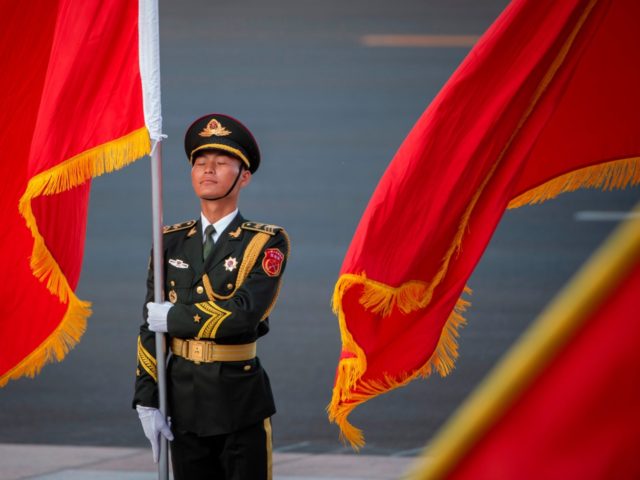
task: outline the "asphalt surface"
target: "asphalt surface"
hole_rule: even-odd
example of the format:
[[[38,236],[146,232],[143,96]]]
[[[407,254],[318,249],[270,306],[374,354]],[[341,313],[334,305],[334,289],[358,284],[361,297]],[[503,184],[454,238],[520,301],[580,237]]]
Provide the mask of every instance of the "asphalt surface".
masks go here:
[[[246,218],[286,226],[292,240],[292,252],[278,306],[272,314],[270,334],[259,343],[260,356],[271,377],[278,408],[274,423],[274,448],[281,452],[349,452],[339,443],[337,427],[328,423],[324,409],[329,400],[340,345],[337,321],[330,311],[331,292],[352,234],[379,177],[415,121],[467,53],[469,47],[401,48],[362,46],[361,37],[368,34],[480,35],[507,4],[506,0],[309,2],[291,1],[206,2],[202,1],[161,2],[161,56],[164,130],[168,137],[164,145],[164,220],[169,224],[197,217],[199,207],[191,191],[188,165],[181,147],[184,130],[195,117],[214,111],[227,113],[247,123],[260,142],[264,162],[241,200],[241,210]],[[93,302],[94,312],[82,341],[62,363],[47,366],[37,378],[10,382],[0,393],[0,443],[16,443],[142,447],[147,445],[131,403],[135,364],[135,340],[140,319],[151,234],[149,164],[146,158],[130,167],[93,182],[84,265],[78,295]],[[540,206],[507,212],[469,284],[474,290],[467,326],[461,333],[458,366],[448,378],[419,381],[359,406],[350,419],[364,430],[368,441],[364,454],[414,455],[615,226],[615,221],[577,221],[579,211],[627,211],[639,200],[638,188],[621,192],[577,192]]]

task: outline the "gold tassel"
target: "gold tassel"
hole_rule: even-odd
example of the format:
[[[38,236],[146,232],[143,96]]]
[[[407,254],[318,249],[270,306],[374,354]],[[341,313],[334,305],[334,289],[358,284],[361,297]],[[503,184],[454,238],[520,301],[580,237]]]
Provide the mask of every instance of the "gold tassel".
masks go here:
[[[78,343],[86,328],[86,320],[91,314],[90,303],[81,301],[73,293],[69,300],[69,307],[58,327],[32,352],[13,368],[0,377],[0,387],[4,386],[10,380],[14,380],[24,376],[33,377],[38,374],[44,365],[55,360],[60,362],[70,350]]]
[[[587,167],[573,171],[555,178],[512,199],[507,209],[514,209],[526,205],[538,204],[554,198],[562,193],[575,191],[581,188],[588,188],[605,190],[623,189],[630,185],[635,186],[640,184],[640,157],[621,159]]]
[[[6,384],[9,379],[16,379],[24,375],[32,377],[39,372],[45,364],[54,360],[61,361],[71,348],[75,346],[85,331],[87,318],[91,315],[90,303],[81,300],[75,295],[59,265],[47,247],[44,239],[38,229],[37,222],[32,210],[32,200],[39,196],[57,194],[75,187],[93,178],[122,168],[150,152],[151,147],[147,128],[143,127],[119,138],[81,153],[31,178],[19,203],[19,210],[34,239],[30,265],[35,277],[46,284],[47,289],[64,304],[68,304],[68,308],[61,322],[45,341],[12,369],[0,378],[0,387]]]
[[[373,308],[377,314],[388,315],[396,307],[404,313],[414,310],[424,301],[418,295],[429,291],[425,282],[413,281],[396,288],[368,279],[364,273],[360,275],[350,274],[343,274],[336,284],[333,299],[333,309],[338,317],[342,341],[343,350],[355,356],[339,360],[336,378],[331,401],[327,408],[329,420],[340,428],[340,437],[343,442],[349,442],[354,450],[358,451],[365,443],[362,431],[350,423],[347,418],[355,407],[375,396],[405,385],[416,378],[429,376],[434,370],[444,377],[452,371],[458,354],[457,338],[459,334],[457,330],[465,324],[462,314],[471,303],[460,298],[447,320],[433,354],[423,366],[413,373],[397,378],[386,376],[383,380],[364,382],[360,381],[366,370],[367,366],[365,353],[356,343],[347,327],[342,302],[344,295],[349,288],[362,284],[363,290],[360,301],[364,308]],[[464,293],[471,294],[471,290],[465,286]]]

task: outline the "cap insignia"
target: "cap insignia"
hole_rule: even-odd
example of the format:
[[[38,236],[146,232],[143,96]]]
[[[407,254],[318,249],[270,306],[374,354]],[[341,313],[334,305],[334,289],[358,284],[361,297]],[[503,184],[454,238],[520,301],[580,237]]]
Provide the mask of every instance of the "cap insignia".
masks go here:
[[[206,126],[198,135],[202,137],[221,136],[229,136],[232,132],[222,126],[220,122],[214,118],[210,120]]]

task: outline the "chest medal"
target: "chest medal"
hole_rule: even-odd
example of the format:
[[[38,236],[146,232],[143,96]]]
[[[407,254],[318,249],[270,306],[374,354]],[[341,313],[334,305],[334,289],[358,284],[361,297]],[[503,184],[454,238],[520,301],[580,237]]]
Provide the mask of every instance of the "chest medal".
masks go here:
[[[232,272],[237,268],[238,262],[236,258],[234,257],[228,257],[224,262],[224,267],[226,271]]]

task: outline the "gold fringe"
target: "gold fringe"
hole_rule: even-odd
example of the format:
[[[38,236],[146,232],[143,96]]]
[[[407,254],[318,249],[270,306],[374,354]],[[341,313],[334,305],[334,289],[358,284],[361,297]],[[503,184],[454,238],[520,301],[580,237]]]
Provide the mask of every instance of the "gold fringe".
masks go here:
[[[640,157],[620,159],[579,169],[557,177],[512,199],[507,208],[514,209],[526,205],[539,204],[556,197],[562,193],[574,191],[583,188],[600,189],[604,191],[616,189],[623,189],[630,185],[635,186],[640,184]]]
[[[347,289],[355,285],[360,277],[355,275],[343,275],[339,279],[334,290],[333,301],[333,309],[338,317],[341,336],[342,349],[353,354],[355,357],[341,359],[338,365],[338,373],[336,376],[336,383],[333,390],[333,399],[339,394],[339,400],[345,400],[348,393],[351,388],[364,373],[367,367],[366,355],[353,338],[347,327],[345,315],[342,306],[342,299]]]
[[[86,320],[91,314],[90,303],[79,300],[73,293],[69,298],[69,306],[62,321],[45,341],[13,368],[0,377],[0,387],[5,386],[9,380],[14,380],[24,376],[32,378],[37,375],[45,364],[54,361],[61,361],[71,349],[78,343],[86,328]]]
[[[404,313],[415,310],[425,300],[419,296],[430,291],[425,282],[415,281],[408,282],[396,288],[368,279],[364,273],[360,275],[350,274],[342,274],[335,286],[333,299],[333,309],[338,317],[342,341],[343,350],[352,353],[354,357],[340,359],[331,401],[327,409],[329,420],[339,426],[341,441],[350,443],[356,452],[365,444],[362,431],[350,423],[347,418],[354,408],[372,397],[403,386],[418,377],[427,378],[434,370],[444,377],[452,371],[458,354],[457,338],[459,329],[466,323],[462,315],[471,303],[460,298],[447,320],[433,354],[425,364],[413,373],[397,378],[387,375],[383,380],[364,382],[360,381],[367,367],[366,355],[353,338],[347,327],[342,299],[348,289],[357,285],[363,285],[363,291],[360,301],[364,308],[384,316],[389,315],[394,307]],[[471,294],[471,289],[465,286],[464,293]],[[351,393],[354,388],[358,393]]]
[[[31,178],[24,193],[19,202],[19,210],[32,234],[34,241],[34,245],[31,258],[31,267],[35,275],[40,281],[45,282],[50,292],[59,297],[62,303],[67,303],[71,290],[63,273],[46,246],[44,239],[38,229],[36,220],[32,210],[31,201],[36,197],[44,195],[52,195],[71,189],[95,177],[122,168],[150,152],[150,142],[146,126],[125,136],[81,153]]]
[[[34,239],[34,243],[30,264],[35,277],[46,284],[47,289],[64,304],[68,303],[68,309],[60,324],[43,343],[11,370],[0,378],[0,387],[6,384],[8,380],[18,378],[24,375],[32,377],[40,371],[43,365],[54,360],[61,361],[67,353],[80,339],[86,328],[86,320],[91,314],[90,303],[81,300],[75,295],[59,265],[47,247],[44,239],[39,231],[32,209],[32,200],[39,196],[57,194],[78,186],[94,177],[120,169],[150,152],[151,148],[149,136],[145,126],[124,136],[81,153],[31,178],[19,203],[19,210]]]

